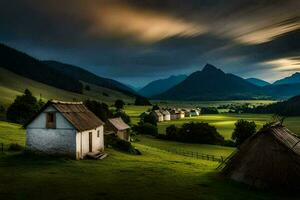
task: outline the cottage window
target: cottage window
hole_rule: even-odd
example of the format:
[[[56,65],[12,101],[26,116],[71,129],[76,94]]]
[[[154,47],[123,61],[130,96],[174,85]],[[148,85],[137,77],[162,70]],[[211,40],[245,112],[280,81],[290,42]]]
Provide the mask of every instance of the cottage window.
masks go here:
[[[98,129],[97,134],[98,139],[100,136],[100,131]]]
[[[53,129],[57,128],[56,127],[56,116],[54,112],[50,112],[46,113],[46,128]]]

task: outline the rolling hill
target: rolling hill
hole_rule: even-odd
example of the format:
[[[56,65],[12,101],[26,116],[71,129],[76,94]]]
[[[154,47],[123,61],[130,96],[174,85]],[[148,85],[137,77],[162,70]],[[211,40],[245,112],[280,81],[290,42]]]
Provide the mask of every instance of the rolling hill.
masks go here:
[[[36,59],[22,52],[2,44],[0,44],[0,53],[1,57],[0,62],[0,90],[1,94],[0,99],[0,103],[6,106],[13,101],[17,94],[19,95],[27,88],[32,91],[35,96],[40,97],[44,99],[77,100],[94,99],[106,102],[111,102],[117,99],[122,99],[128,102],[133,102],[134,98],[137,95],[131,89],[121,83],[113,80],[100,77],[79,67],[74,66],[51,61],[44,62]],[[90,87],[83,87],[88,85]]]
[[[256,78],[250,78],[246,79],[247,81],[257,86],[263,87],[264,86],[270,85],[270,83],[266,81]]]
[[[300,83],[300,73],[298,72],[297,72],[292,75],[288,77],[286,77],[282,79],[278,80],[273,83],[275,85],[291,84],[295,84]]]
[[[127,102],[132,103],[134,102],[134,98],[123,93],[113,90],[107,88],[101,87],[83,82],[84,85],[88,84],[90,86],[90,90],[83,90],[82,94],[77,93],[64,90],[35,81],[24,77],[19,75],[0,67],[0,104],[6,107],[14,100],[17,95],[21,95],[27,87],[37,98],[41,98],[44,100],[52,99],[56,99],[66,101],[93,99],[105,102],[111,104],[117,99],[122,99]]]
[[[267,105],[261,106],[254,108],[252,110],[253,113],[274,113],[279,114],[285,116],[300,116],[300,95],[291,98],[285,101],[275,103]]]
[[[12,48],[2,44],[0,44],[0,53],[1,57],[0,62],[0,67],[4,68],[17,74],[30,79],[65,90],[78,93],[82,93],[83,88],[82,83],[78,80],[62,73],[54,69],[34,58],[24,53]]]
[[[193,73],[180,83],[167,91],[154,97],[158,99],[169,100],[223,100],[244,99],[265,98],[263,90],[259,87],[250,83],[244,79],[239,77],[232,74],[225,74],[222,70],[218,69],[213,65],[207,64],[202,71],[198,71]]]
[[[176,76],[171,76],[165,79],[161,79],[157,80],[151,82],[141,89],[139,90],[139,94],[145,96],[145,97],[149,97],[160,94],[166,91],[174,86],[178,84],[187,78],[187,76],[185,75],[178,75]]]
[[[135,91],[127,86],[126,85],[114,80],[106,78],[101,77],[94,74],[77,66],[67,64],[55,61],[43,61],[44,64],[54,69],[67,76],[74,78],[74,79],[82,81],[93,84],[98,86],[107,88],[121,92],[122,92],[128,95],[134,96],[136,95]]]

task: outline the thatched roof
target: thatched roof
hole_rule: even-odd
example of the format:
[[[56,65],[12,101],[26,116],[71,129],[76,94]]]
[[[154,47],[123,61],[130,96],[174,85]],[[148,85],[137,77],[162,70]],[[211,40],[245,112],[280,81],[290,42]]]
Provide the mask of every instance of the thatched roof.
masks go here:
[[[49,106],[51,105],[52,106],[59,112],[73,125],[76,130],[80,132],[83,131],[94,129],[104,124],[97,116],[85,107],[83,103],[81,102],[66,102],[54,100],[50,100],[42,107],[35,117],[30,120],[25,126],[29,124],[41,113]]]
[[[239,148],[237,152],[228,160],[222,172],[227,176],[234,180],[248,184],[260,188],[277,188],[300,189],[300,139],[294,134],[286,128],[277,124],[259,131],[259,132],[250,138],[243,144]]]
[[[121,131],[122,130],[126,130],[131,128],[121,119],[123,118],[118,117],[120,118],[112,118],[107,120],[116,128],[116,129]]]

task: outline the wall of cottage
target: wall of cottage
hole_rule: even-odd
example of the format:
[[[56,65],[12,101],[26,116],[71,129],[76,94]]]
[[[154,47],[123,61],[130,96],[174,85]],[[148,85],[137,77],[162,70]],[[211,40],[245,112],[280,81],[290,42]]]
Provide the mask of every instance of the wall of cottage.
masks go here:
[[[76,157],[76,131],[72,125],[65,119],[63,115],[56,111],[55,107],[49,106],[27,126],[26,133],[26,149],[38,152],[49,154],[60,154],[67,155],[72,157]],[[46,129],[46,112],[56,112],[56,129]]]
[[[89,153],[89,133],[92,133],[92,150],[93,152],[100,151],[104,151],[104,130],[103,126],[99,126],[98,128],[81,132],[77,133],[76,140],[76,158],[79,159],[84,158],[87,153]]]

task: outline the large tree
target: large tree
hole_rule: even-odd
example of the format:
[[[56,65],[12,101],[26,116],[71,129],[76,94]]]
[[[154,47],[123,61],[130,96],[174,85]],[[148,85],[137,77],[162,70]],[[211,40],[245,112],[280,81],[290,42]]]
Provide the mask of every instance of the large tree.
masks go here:
[[[256,133],[256,126],[255,122],[251,121],[251,122],[246,120],[240,119],[235,124],[235,128],[232,135],[232,139],[235,141],[236,145],[240,145],[246,140],[254,134]]]
[[[43,104],[41,101],[37,101],[37,100],[27,88],[22,96],[17,96],[13,103],[8,107],[6,115],[7,115],[7,120],[11,121],[12,122],[23,124],[25,123],[33,117],[39,110]]]
[[[124,108],[125,102],[122,100],[118,99],[119,100],[116,100],[114,105],[118,111],[119,110],[120,110]]]

